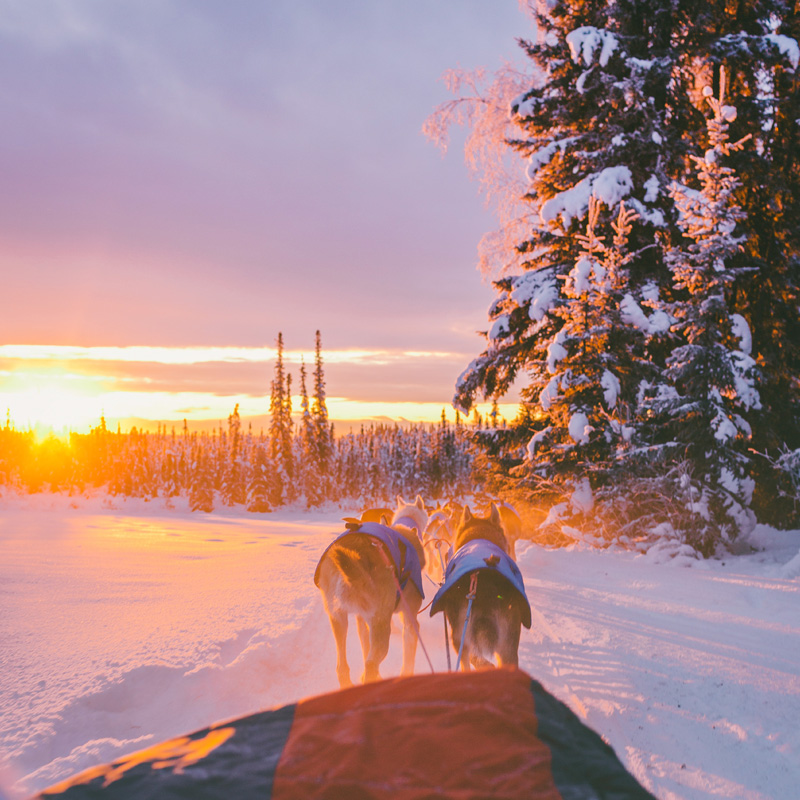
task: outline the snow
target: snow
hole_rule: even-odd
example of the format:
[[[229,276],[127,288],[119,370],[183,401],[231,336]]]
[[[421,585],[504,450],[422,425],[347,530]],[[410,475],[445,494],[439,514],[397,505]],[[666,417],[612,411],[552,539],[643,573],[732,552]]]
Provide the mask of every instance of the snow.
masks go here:
[[[743,354],[750,355],[752,351],[752,337],[749,325],[746,319],[741,315],[734,312],[731,316],[732,329],[733,335],[737,337],[740,341],[740,349]]]
[[[599,61],[600,65],[605,67],[614,51],[619,47],[619,41],[614,33],[604,29],[599,29],[592,26],[584,26],[568,33],[566,39],[573,61],[578,64],[582,57],[586,67],[591,67],[598,49],[600,50]]]
[[[661,309],[655,309],[649,318],[631,294],[626,292],[620,304],[621,317],[623,321],[651,335],[668,332],[671,322],[669,315]]]
[[[546,426],[545,428],[533,434],[528,443],[526,450],[529,461],[533,462],[535,459],[536,449],[539,443],[544,440],[548,433],[552,430],[552,426]],[[548,400],[548,408],[550,404]]]
[[[508,337],[509,333],[509,315],[503,314],[496,318],[488,337],[490,341],[502,340]]]
[[[528,315],[533,322],[540,322],[556,303],[558,299],[558,290],[555,278],[551,269],[543,269],[527,272],[514,278],[511,297],[520,307],[528,303],[529,307]]]
[[[319,555],[353,509],[287,510],[259,516],[226,509],[207,515],[152,502],[44,495],[20,497],[0,497],[0,584],[3,594],[0,639],[0,793],[17,800],[75,772],[218,721],[336,689],[334,640],[312,577]],[[797,795],[800,771],[800,534],[758,526],[735,556],[702,561],[683,545],[668,541],[644,554],[612,547],[603,551],[580,541],[559,550],[519,543],[518,558],[533,611],[533,628],[521,632],[520,665],[605,738],[636,777],[661,800],[783,800]],[[446,669],[441,616],[420,615],[422,635],[437,671]],[[399,674],[401,641],[396,630],[382,672],[385,677]],[[350,631],[353,673],[361,668],[356,632]],[[416,672],[428,670],[420,648]]]
[[[764,38],[769,41],[777,47],[781,53],[789,59],[792,65],[793,69],[797,69],[798,63],[800,60],[800,47],[795,39],[785,35],[772,33],[766,35]]]
[[[537,172],[551,161],[556,152],[564,152],[567,147],[575,141],[578,137],[567,137],[562,139],[554,141],[535,151],[530,155],[526,169],[526,175],[529,181],[534,181]]]
[[[570,503],[574,512],[577,513],[589,514],[592,510],[594,506],[594,499],[590,483],[588,478],[585,477],[577,481],[574,489],[570,497]]]
[[[543,222],[552,223],[561,215],[564,228],[568,228],[573,219],[583,217],[588,209],[590,197],[594,194],[600,202],[612,208],[630,194],[633,185],[631,171],[626,165],[606,168],[583,179],[571,188],[557,194],[543,203],[539,214]]]
[[[548,344],[547,351],[547,368],[550,375],[556,372],[558,362],[567,356],[567,351],[563,344],[566,337],[566,332],[562,330],[556,334],[554,339]]]
[[[617,377],[608,370],[604,370],[601,380],[601,385],[604,391],[604,398],[607,408],[612,409],[616,406],[618,397],[621,389],[620,383]]]
[[[660,183],[658,178],[656,175],[652,175],[643,185],[645,192],[644,200],[648,203],[653,203],[658,199],[660,188]],[[659,135],[654,132],[653,137]]]
[[[587,443],[593,428],[589,423],[587,415],[581,411],[576,411],[571,416],[568,425],[568,431],[571,438],[578,444],[583,444]]]
[[[548,411],[553,403],[559,395],[560,375],[552,377],[540,394],[539,401],[540,406],[544,411]]]
[[[593,262],[589,259],[584,257],[579,259],[568,275],[571,281],[568,285],[571,289],[575,296],[579,296],[588,292],[591,285],[591,277],[593,269]]]

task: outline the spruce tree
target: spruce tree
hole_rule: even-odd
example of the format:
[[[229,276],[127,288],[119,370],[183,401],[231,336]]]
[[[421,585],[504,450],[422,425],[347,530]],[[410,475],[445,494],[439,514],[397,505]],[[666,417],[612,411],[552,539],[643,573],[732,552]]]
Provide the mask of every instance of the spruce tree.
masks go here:
[[[242,464],[242,450],[241,419],[239,413],[239,405],[236,404],[233,412],[228,418],[228,434],[227,438],[228,448],[227,457],[224,469],[222,488],[221,492],[223,503],[228,506],[245,503],[246,496]]]
[[[300,457],[299,481],[302,485],[308,507],[319,505],[323,500],[322,477],[318,470],[317,445],[317,428],[311,414],[307,389],[305,363],[301,360],[300,375],[301,419],[299,432],[301,459]]]
[[[270,456],[274,469],[271,479],[270,503],[274,506],[283,505],[286,500],[289,478],[286,468],[285,456],[286,444],[289,433],[286,417],[286,379],[283,360],[283,334],[279,332],[276,343],[276,358],[274,370],[274,377],[271,383],[270,398],[270,426],[269,430],[270,450]]]
[[[800,172],[795,164],[800,134],[800,102],[796,88],[798,11],[780,0],[744,0],[738,3],[690,2],[677,5],[666,0],[560,0],[538,4],[536,43],[520,42],[535,67],[526,88],[515,96],[503,95],[512,84],[505,69],[480,95],[445,104],[434,115],[427,129],[441,138],[457,102],[470,103],[471,113],[461,116],[474,125],[471,152],[488,153],[501,142],[527,160],[526,210],[504,219],[504,231],[517,235],[514,243],[495,252],[497,299],[490,309],[486,349],[459,378],[453,403],[467,410],[479,394],[488,398],[505,393],[519,376],[525,379],[524,399],[529,406],[547,402],[552,390],[551,355],[562,347],[575,311],[571,274],[582,257],[579,235],[585,228],[591,196],[604,202],[595,227],[606,236],[622,202],[638,215],[628,235],[624,281],[614,292],[625,300],[620,318],[645,333],[637,344],[610,341],[621,364],[633,345],[639,381],[621,382],[618,399],[631,413],[627,426],[642,458],[663,457],[667,430],[655,431],[651,401],[669,392],[656,372],[665,368],[673,348],[684,347],[685,325],[666,331],[662,312],[687,299],[687,288],[674,282],[665,258],[683,241],[682,217],[669,190],[674,181],[685,183],[692,170],[692,156],[706,135],[704,86],[711,84],[717,94],[723,65],[737,100],[738,118],[729,121],[733,140],[753,132],[753,146],[730,153],[730,166],[742,177],[734,198],[745,215],[738,224],[749,269],[734,271],[725,294],[729,313],[751,332],[753,358],[761,372],[761,412],[752,419],[752,447],[764,451],[786,442],[800,443],[800,315],[796,314],[800,298]],[[546,430],[551,419],[526,416],[517,426],[518,440]],[[514,191],[514,180],[505,180],[496,160],[484,169],[491,189]],[[594,433],[590,416],[604,413],[599,395],[583,411]],[[594,461],[578,463],[568,482],[584,479]],[[502,97],[507,97],[511,121],[503,117]],[[540,458],[545,436],[533,440]],[[584,454],[564,441],[578,461]],[[702,462],[692,463],[692,470],[702,472]],[[595,334],[588,330],[587,348]]]
[[[675,491],[684,498],[690,518],[686,526],[688,542],[707,555],[712,553],[718,541],[732,542],[740,532],[749,532],[756,522],[749,508],[754,487],[748,450],[752,433],[751,412],[761,410],[756,365],[750,354],[752,337],[746,318],[730,309],[734,285],[751,266],[744,244],[747,239],[736,230],[745,214],[734,198],[741,184],[733,168],[726,165],[732,154],[742,149],[750,136],[730,143],[728,129],[738,114],[733,106],[725,104],[725,70],[720,75],[718,99],[709,85],[704,94],[712,112],[708,120],[708,148],[702,156],[693,156],[699,189],[676,182],[670,190],[679,212],[678,223],[685,237],[684,244],[669,251],[667,261],[673,273],[676,289],[681,297],[670,308],[683,342],[669,356],[667,374],[676,392],[655,405],[667,413],[670,433],[691,465],[691,473]]]
[[[260,439],[254,446],[251,454],[250,477],[247,489],[247,510],[256,513],[263,513],[273,510],[270,501],[272,467],[269,456],[267,443]]]
[[[208,457],[201,443],[194,460],[194,468],[192,474],[192,481],[189,496],[189,506],[191,511],[202,511],[210,514],[214,509],[214,500],[213,479],[209,467]]]
[[[311,414],[315,430],[315,446],[316,450],[315,463],[317,472],[320,477],[321,489],[324,495],[330,487],[330,472],[333,449],[333,428],[329,421],[326,400],[326,389],[322,354],[321,335],[319,329],[315,333],[315,355],[313,400]]]

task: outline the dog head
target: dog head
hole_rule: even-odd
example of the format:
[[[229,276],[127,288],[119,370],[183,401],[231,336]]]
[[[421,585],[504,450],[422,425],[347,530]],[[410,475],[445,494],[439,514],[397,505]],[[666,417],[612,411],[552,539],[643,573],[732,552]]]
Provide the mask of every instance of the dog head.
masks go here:
[[[454,541],[454,533],[455,527],[446,513],[441,510],[437,510],[429,515],[428,522],[425,532],[425,540],[432,539],[443,540],[450,544]]]
[[[504,534],[499,511],[496,506],[492,503],[487,517],[480,517],[472,515],[468,506],[464,507],[456,534],[454,547],[456,551],[468,542],[478,539],[485,539],[497,545],[507,554],[509,550],[508,543]]]
[[[413,503],[406,502],[399,494],[397,500],[398,505],[392,517],[391,527],[406,536],[417,551],[420,558],[420,562],[424,567],[425,561],[425,556],[422,541],[422,536],[427,526],[428,516],[422,496],[418,495]]]
[[[418,494],[413,504],[404,500],[401,495],[397,495],[397,506],[392,517],[391,524],[393,528],[397,524],[416,529],[417,533],[421,536],[427,525],[428,521],[428,517],[423,498]]]

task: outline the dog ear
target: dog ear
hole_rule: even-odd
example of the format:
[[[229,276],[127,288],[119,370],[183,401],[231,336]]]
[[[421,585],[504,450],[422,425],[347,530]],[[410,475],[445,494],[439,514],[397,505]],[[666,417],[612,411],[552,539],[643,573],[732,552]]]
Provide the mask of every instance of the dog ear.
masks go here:
[[[415,502],[416,507],[422,510],[425,510],[425,506],[424,501],[421,495],[417,494]]]
[[[400,507],[406,504],[401,494],[398,494],[396,499],[398,507]]]
[[[390,524],[389,518],[384,514],[385,515],[381,515],[381,519],[380,524],[388,527]]]
[[[472,514],[470,513],[469,506],[465,505],[462,512],[461,521],[461,525],[468,523],[472,518]]]
[[[491,522],[499,526],[501,525],[501,519],[500,514],[497,507],[493,501],[490,506],[490,516],[489,518]]]

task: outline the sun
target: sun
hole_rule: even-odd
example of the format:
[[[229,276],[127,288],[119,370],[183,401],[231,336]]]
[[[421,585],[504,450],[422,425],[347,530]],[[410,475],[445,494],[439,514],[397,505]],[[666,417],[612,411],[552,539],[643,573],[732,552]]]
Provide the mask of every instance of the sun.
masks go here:
[[[101,400],[102,392],[89,376],[61,371],[16,371],[4,376],[0,388],[0,402],[14,426],[19,429],[32,429],[41,434],[52,433],[58,435],[88,430],[92,425],[98,424],[102,413]]]

